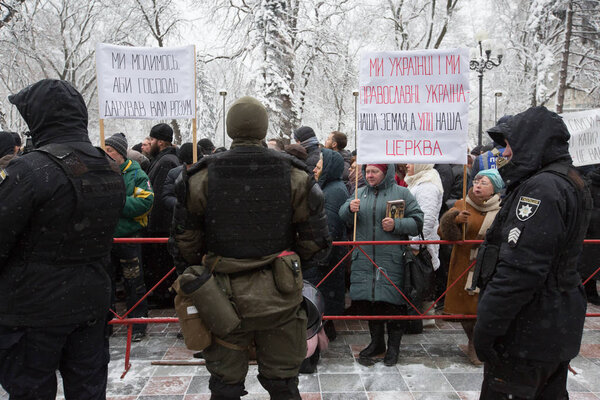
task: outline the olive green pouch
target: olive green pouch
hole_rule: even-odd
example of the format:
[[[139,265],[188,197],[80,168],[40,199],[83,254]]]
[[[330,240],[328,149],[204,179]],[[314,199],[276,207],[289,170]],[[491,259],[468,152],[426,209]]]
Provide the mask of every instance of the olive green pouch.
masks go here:
[[[303,281],[300,261],[300,257],[294,252],[284,251],[274,260],[272,266],[275,285],[280,292],[284,294],[288,294],[302,289]]]
[[[179,280],[176,280],[173,286],[177,294],[175,297],[175,308],[179,321],[183,335],[185,344],[188,349],[197,351],[201,351],[208,347],[212,343],[211,333],[202,320],[190,296],[186,294],[180,289]]]

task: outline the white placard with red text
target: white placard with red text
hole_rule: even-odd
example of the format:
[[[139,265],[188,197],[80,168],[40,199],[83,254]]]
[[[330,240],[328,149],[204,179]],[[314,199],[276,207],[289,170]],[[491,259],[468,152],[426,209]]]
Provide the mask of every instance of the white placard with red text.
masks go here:
[[[568,128],[571,135],[569,142],[569,150],[575,166],[582,166],[600,163],[600,109],[593,109],[579,112],[566,113],[561,115]]]
[[[361,58],[359,76],[358,132],[357,155],[359,164],[374,163],[447,163],[466,164],[468,141],[469,71],[469,56],[468,49],[433,50],[378,52],[364,53]]]
[[[133,119],[188,119],[195,118],[195,51],[192,45],[180,47],[166,48],[120,46],[98,43],[96,49],[97,81],[100,119],[128,118]]]

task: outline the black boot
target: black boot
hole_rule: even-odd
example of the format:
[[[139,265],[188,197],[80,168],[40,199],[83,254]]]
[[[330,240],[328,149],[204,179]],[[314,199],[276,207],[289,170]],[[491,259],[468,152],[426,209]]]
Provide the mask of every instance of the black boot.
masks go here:
[[[261,384],[269,393],[271,400],[302,400],[298,389],[298,378],[278,379],[269,379],[264,377],[259,374],[258,379]]]
[[[384,334],[384,321],[369,321],[368,324],[371,337],[371,343],[364,349],[359,353],[359,357],[373,357],[376,355],[383,353],[386,349]]]
[[[310,374],[314,373],[317,369],[317,365],[320,358],[320,351],[318,345],[314,353],[309,357],[303,360],[303,361],[300,367],[299,373],[304,374]]]
[[[244,383],[234,384],[226,384],[218,378],[211,375],[209,382],[209,388],[211,392],[210,400],[241,400],[241,396],[243,396],[247,394],[244,387]]]
[[[398,321],[393,322],[388,322],[387,325],[388,334],[387,351],[384,358],[384,365],[388,366],[392,366],[397,364],[399,353],[399,349],[403,333],[404,333],[404,322]]]
[[[330,342],[335,340],[337,336],[337,333],[334,324],[332,320],[328,320],[323,324],[323,328]]]

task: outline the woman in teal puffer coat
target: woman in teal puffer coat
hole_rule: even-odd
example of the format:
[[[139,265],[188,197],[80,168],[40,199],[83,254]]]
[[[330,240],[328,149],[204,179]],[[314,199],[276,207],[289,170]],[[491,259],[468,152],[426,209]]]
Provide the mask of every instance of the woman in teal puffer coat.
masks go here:
[[[396,185],[394,178],[395,170],[394,165],[378,164],[369,164],[363,167],[363,173],[368,184],[358,190],[358,199],[350,198],[340,207],[339,216],[351,227],[354,220],[354,212],[358,213],[357,218],[356,241],[381,241],[408,240],[408,235],[416,236],[423,227],[423,214],[416,200],[408,189]],[[402,296],[384,275],[386,275],[398,288],[402,289],[404,276],[403,259],[404,246],[383,245],[361,247],[379,267],[379,271],[360,250],[356,249],[352,255],[352,264],[350,294],[354,312],[365,315],[397,315],[406,314],[406,304]],[[387,321],[388,341],[387,351],[384,358],[385,365],[391,366],[397,363],[399,348],[404,328],[404,321],[392,320]],[[371,343],[359,355],[364,358],[370,358],[385,351],[384,328],[385,321],[369,321],[369,328],[371,336]],[[404,218],[398,219],[386,218],[387,201],[405,199]]]

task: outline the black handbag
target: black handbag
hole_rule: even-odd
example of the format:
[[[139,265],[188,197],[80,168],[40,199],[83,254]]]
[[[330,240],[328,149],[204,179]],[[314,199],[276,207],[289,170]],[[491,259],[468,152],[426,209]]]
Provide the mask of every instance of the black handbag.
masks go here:
[[[415,306],[419,307],[421,302],[426,299],[431,295],[432,283],[434,272],[432,260],[431,256],[425,245],[420,244],[418,255],[414,255],[410,246],[405,246],[403,258],[404,260],[404,294],[412,301]],[[420,235],[421,239],[425,240],[421,231]]]

